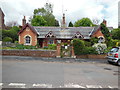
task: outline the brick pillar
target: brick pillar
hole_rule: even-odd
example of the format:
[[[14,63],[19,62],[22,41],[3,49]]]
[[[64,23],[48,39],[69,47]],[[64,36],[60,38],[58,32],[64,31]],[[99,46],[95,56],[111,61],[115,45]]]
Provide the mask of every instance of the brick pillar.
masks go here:
[[[60,52],[61,54],[61,45],[59,44],[57,44],[57,48],[56,57],[59,58],[61,57]]]
[[[72,56],[70,57],[75,58],[76,58],[74,51],[74,47],[72,45]]]

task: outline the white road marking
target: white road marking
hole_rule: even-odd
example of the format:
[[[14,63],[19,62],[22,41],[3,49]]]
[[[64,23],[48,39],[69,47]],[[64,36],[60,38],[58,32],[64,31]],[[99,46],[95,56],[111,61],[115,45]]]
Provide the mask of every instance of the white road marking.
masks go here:
[[[98,85],[86,85],[87,88],[102,88],[102,86]]]
[[[118,88],[118,86],[108,86],[108,88]]]
[[[33,84],[33,87],[37,87],[48,88],[52,88],[52,84]]]
[[[0,83],[0,86],[4,85],[2,84],[4,83]]]
[[[112,88],[114,87],[108,86],[108,88]]]
[[[7,85],[17,87],[25,88],[25,85],[27,84],[21,83],[11,83]]]
[[[82,86],[77,84],[69,83],[71,84],[65,84],[64,87],[71,88],[86,88]]]

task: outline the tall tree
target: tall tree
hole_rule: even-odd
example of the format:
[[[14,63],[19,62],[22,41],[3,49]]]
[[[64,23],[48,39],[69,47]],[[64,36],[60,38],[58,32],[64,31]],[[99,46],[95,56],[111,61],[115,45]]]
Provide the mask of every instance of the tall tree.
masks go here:
[[[82,26],[86,27],[87,26],[93,26],[93,25],[92,21],[88,18],[83,18],[75,22],[74,26],[77,27]]]
[[[31,22],[32,25],[35,26],[45,26],[46,24],[46,22],[42,16],[37,15],[36,17],[35,15]]]
[[[108,28],[107,28],[105,24],[101,23],[100,27],[101,25],[101,31],[103,34],[105,38],[105,43],[106,41],[107,46],[109,46],[109,44],[111,41],[110,33]]]
[[[70,21],[68,27],[73,27],[73,23],[71,22]]]
[[[101,25],[101,30],[105,37],[106,38],[110,37],[110,34],[109,29],[104,25],[106,24],[101,23],[100,27]]]
[[[44,17],[42,18],[46,21],[46,25],[49,26],[56,26],[57,21],[56,23],[57,19],[56,21],[54,14],[53,16],[53,5],[50,3],[46,3],[44,7],[40,8],[34,10],[34,14],[33,18],[34,20],[35,16],[39,16]],[[37,23],[39,23],[38,21]],[[31,19],[31,21],[32,21],[32,20]]]

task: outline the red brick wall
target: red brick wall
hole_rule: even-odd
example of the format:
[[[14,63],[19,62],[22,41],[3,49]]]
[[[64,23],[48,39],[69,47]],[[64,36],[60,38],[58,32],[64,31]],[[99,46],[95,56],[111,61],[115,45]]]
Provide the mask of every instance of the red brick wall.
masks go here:
[[[25,37],[26,35],[31,36],[32,40],[31,41],[31,45],[34,46],[37,44],[37,35],[36,34],[31,31],[33,30],[28,29],[30,30],[26,29],[24,31],[19,34],[19,44],[25,44]]]
[[[2,55],[15,56],[26,56],[39,57],[56,57],[56,50],[2,50]],[[1,54],[1,53],[0,52],[0,54]]]

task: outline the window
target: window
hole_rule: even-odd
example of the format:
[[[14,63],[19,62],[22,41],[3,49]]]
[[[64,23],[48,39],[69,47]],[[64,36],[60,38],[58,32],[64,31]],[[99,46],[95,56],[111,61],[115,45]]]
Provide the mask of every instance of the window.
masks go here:
[[[48,42],[48,44],[54,44],[54,40],[50,39]]]
[[[25,44],[30,45],[30,38],[31,37],[27,36],[25,38]]]

